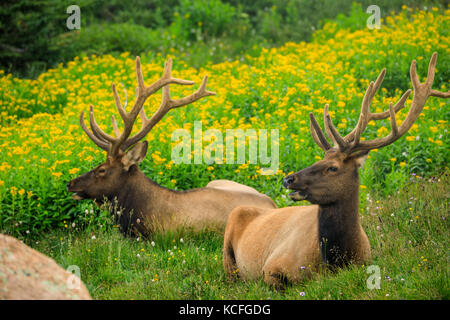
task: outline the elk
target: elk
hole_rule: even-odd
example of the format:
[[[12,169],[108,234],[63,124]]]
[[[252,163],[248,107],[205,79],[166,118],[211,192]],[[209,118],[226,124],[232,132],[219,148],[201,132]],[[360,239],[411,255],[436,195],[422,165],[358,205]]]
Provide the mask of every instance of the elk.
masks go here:
[[[268,208],[276,208],[274,202],[267,196],[250,187],[228,180],[213,180],[204,187],[185,191],[170,190],[159,185],[146,176],[139,168],[139,164],[144,158],[147,152],[148,145],[147,141],[141,141],[163,117],[169,111],[192,103],[204,97],[214,95],[214,92],[206,90],[207,76],[204,77],[201,85],[193,94],[177,99],[171,99],[169,89],[169,84],[192,85],[192,81],[175,78],[171,76],[172,62],[171,58],[166,62],[163,76],[151,85],[145,86],[141,68],[140,57],[136,57],[137,95],[133,106],[129,112],[125,111],[126,103],[122,106],[114,84],[112,89],[116,106],[125,126],[121,133],[113,115],[112,124],[115,138],[101,130],[95,119],[92,104],[89,111],[91,131],[84,122],[84,111],[80,116],[81,127],[90,139],[99,147],[107,152],[106,161],[93,169],[68,183],[67,190],[73,193],[74,200],[92,199],[97,205],[107,207],[115,217],[122,233],[133,236],[140,234],[146,237],[157,228],[166,231],[186,227],[198,230],[205,228],[224,228],[229,213],[238,205],[249,205]],[[158,109],[150,118],[146,116],[143,105],[147,98],[162,88],[162,100]],[[139,113],[143,127],[133,136],[129,136]]]
[[[324,109],[324,125],[326,134],[333,142],[335,146],[331,146],[312,113],[310,113],[310,129],[314,142],[326,152],[324,158],[307,168],[287,176],[283,181],[283,186],[291,190],[290,198],[295,201],[306,200],[314,205],[270,209],[247,206],[238,207],[230,213],[225,230],[223,252],[223,263],[226,274],[231,278],[237,274],[244,279],[254,279],[263,276],[266,283],[278,287],[283,287],[287,283],[296,282],[310,277],[312,273],[327,268],[333,270],[351,263],[361,264],[370,258],[370,242],[359,221],[358,208],[359,175],[358,170],[363,164],[370,150],[387,146],[403,136],[411,127],[421,112],[428,97],[432,96],[446,98],[450,97],[450,92],[441,92],[432,89],[437,56],[434,52],[429,65],[426,82],[420,84],[416,69],[416,61],[412,62],[410,72],[411,81],[414,89],[414,95],[408,115],[398,128],[395,114],[403,107],[412,90],[406,91],[395,105],[390,104],[387,111],[380,113],[370,113],[369,107],[383,80],[386,70],[382,70],[375,83],[371,82],[363,98],[359,120],[355,128],[343,138],[333,125],[327,104]],[[372,140],[362,140],[361,135],[369,121],[383,119],[390,117],[392,131],[385,137]]]

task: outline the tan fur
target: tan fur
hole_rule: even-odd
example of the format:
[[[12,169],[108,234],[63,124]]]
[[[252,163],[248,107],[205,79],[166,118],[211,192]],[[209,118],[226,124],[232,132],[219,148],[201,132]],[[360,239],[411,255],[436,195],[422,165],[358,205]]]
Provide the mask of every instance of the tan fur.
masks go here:
[[[157,203],[151,203],[147,211],[149,220],[154,209],[158,207],[158,220],[161,224],[156,228],[164,230],[173,230],[184,227],[191,228],[198,231],[205,228],[223,230],[225,226],[230,212],[235,208],[242,205],[252,205],[261,208],[276,208],[275,204],[270,197],[258,192],[254,189],[249,187],[232,181],[224,180],[212,181],[204,188],[189,190],[186,192],[178,192],[153,186],[159,194]],[[254,190],[253,192],[247,192],[248,188]]]
[[[218,179],[220,180],[214,180],[210,182],[205,187],[227,190],[252,193],[261,194],[257,190],[253,188],[233,181],[227,180],[222,180]]]
[[[278,281],[282,275],[294,280],[303,276],[299,271],[301,266],[316,265],[319,260],[319,249],[317,241],[317,209],[314,205],[307,207],[293,207],[271,210],[266,210],[249,207],[239,207],[231,212],[227,225],[224,240],[224,262],[227,273],[232,274],[237,268],[240,276],[245,279],[255,279],[263,275],[266,282],[273,284]],[[231,250],[235,256],[232,258]]]
[[[311,276],[312,272],[316,272],[324,265],[320,252],[318,231],[319,227],[319,206],[315,205],[291,207],[276,209],[266,209],[244,206],[236,208],[231,212],[227,222],[224,239],[223,260],[224,267],[228,277],[237,274],[244,279],[256,279],[263,276],[266,283],[277,287],[282,286],[285,281],[294,282],[300,281]],[[352,262],[357,263],[362,263],[370,258],[370,246],[367,236],[361,226],[358,219],[355,224],[355,230],[351,236],[351,240],[354,244]],[[336,165],[342,156],[333,152],[326,157],[330,164]],[[356,158],[352,166],[359,166],[362,162]],[[339,184],[335,184],[332,188],[339,188]]]

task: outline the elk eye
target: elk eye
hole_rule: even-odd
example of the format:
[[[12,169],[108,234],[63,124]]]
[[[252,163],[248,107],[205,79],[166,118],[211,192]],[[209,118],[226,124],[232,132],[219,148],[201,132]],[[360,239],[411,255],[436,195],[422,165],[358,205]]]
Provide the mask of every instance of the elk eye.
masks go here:
[[[99,172],[101,174],[106,172],[107,171],[103,168],[101,168],[98,170],[98,174]]]
[[[339,169],[336,167],[332,166],[327,169],[327,170],[333,172],[335,172]]]

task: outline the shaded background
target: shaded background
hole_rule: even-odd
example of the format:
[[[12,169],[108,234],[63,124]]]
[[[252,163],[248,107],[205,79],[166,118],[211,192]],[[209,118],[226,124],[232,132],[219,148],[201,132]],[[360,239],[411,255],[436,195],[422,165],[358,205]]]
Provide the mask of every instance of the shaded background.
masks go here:
[[[355,30],[365,24],[368,17],[364,10],[370,5],[378,5],[381,9],[381,18],[399,11],[403,5],[415,8],[423,8],[431,5],[445,8],[448,1],[387,0],[379,1],[329,0],[242,0],[131,0],[127,1],[111,0],[106,1],[84,0],[75,1],[45,0],[20,0],[18,1],[4,1],[0,6],[0,69],[19,77],[34,78],[46,70],[55,66],[59,63],[69,61],[77,56],[111,54],[118,54],[128,51],[134,56],[145,52],[155,54],[160,53],[175,52],[190,65],[198,67],[210,62],[214,63],[242,58],[246,55],[257,55],[263,47],[275,47],[289,41],[297,42],[311,40],[313,32],[327,20],[337,18],[339,22]],[[73,4],[79,5],[81,12],[81,29],[72,31],[66,27],[66,21],[69,16],[66,12],[67,7]]]

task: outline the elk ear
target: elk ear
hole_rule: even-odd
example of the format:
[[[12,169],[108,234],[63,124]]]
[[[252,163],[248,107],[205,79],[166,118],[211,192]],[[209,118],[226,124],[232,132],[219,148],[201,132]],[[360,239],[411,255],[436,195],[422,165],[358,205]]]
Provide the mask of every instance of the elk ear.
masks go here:
[[[364,167],[363,166],[368,156],[370,150],[364,150],[351,155],[351,156],[346,159],[355,161],[356,164],[358,168]]]
[[[145,158],[148,148],[148,143],[149,142],[145,141],[143,142],[139,142],[133,147],[123,156],[121,160],[125,170],[128,171],[130,167],[136,164],[137,165]]]

